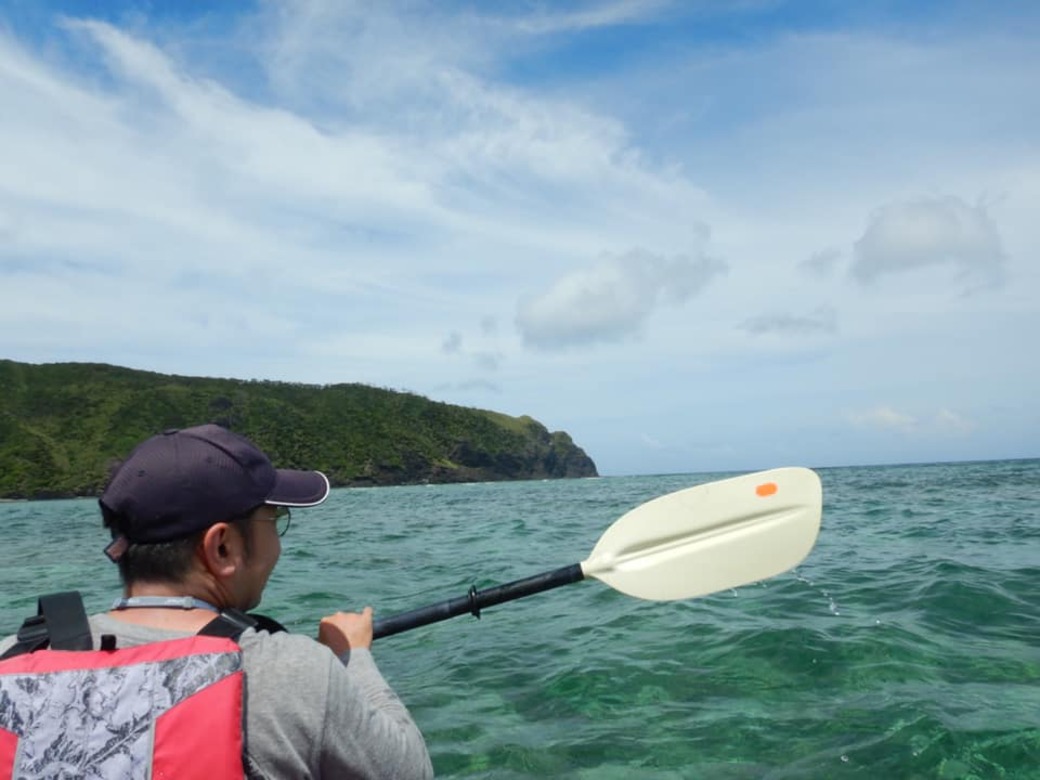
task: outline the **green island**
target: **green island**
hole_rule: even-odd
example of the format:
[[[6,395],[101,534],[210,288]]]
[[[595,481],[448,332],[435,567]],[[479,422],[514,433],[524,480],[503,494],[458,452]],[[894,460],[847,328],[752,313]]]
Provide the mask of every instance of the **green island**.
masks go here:
[[[284,382],[177,376],[93,363],[30,364],[0,359],[0,499],[35,499],[98,495],[114,465],[139,441],[163,430],[213,422],[251,438],[282,468],[315,468],[327,474],[333,486],[366,486],[582,477],[598,476],[594,462],[565,432],[551,432],[535,419],[442,403],[418,395],[359,384],[312,385]]]

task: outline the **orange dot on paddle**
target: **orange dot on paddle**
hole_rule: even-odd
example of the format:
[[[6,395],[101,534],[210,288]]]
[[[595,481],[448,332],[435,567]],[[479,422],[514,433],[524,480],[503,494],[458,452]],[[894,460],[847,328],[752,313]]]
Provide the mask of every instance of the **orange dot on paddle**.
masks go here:
[[[756,495],[764,497],[774,495],[778,490],[777,484],[773,482],[761,483],[756,488]]]

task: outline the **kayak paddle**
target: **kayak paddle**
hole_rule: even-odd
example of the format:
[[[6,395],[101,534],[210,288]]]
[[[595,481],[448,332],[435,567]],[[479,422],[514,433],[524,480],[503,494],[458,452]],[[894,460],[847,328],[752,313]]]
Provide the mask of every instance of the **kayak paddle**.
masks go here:
[[[819,478],[811,469],[790,466],[707,483],[657,497],[630,510],[611,525],[601,537],[585,561],[485,590],[470,589],[467,595],[377,620],[374,625],[374,638],[380,638],[464,614],[479,616],[481,609],[593,577],[627,595],[650,600],[673,600],[697,597],[775,576],[799,564],[808,554],[816,541],[822,513],[822,490]]]

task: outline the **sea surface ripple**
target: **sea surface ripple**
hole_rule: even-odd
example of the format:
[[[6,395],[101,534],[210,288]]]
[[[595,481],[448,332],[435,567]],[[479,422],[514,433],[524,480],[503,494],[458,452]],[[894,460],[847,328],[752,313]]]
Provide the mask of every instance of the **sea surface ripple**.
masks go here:
[[[424,730],[439,777],[516,778],[942,778],[1040,778],[1040,460],[821,469],[825,501],[822,531],[815,549],[801,567],[773,579],[686,602],[652,603],[628,598],[597,582],[585,582],[486,610],[479,621],[467,616],[381,640],[374,647],[379,665]],[[295,630],[312,634],[323,613],[371,604],[385,616],[584,560],[601,533],[627,510],[655,496],[728,475],[694,474],[562,481],[336,490],[324,506],[297,513],[262,609]],[[116,571],[100,556],[104,541],[93,500],[0,503],[0,519],[7,530],[4,565],[0,570],[0,627],[11,634],[42,592],[79,588],[93,611],[103,610],[118,591]]]

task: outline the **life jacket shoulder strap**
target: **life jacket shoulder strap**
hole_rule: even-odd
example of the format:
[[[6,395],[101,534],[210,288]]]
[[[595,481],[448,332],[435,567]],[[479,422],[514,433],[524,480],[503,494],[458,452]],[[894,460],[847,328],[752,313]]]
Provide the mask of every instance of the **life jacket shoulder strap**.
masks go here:
[[[255,614],[247,614],[232,608],[224,610],[197,633],[200,635],[226,637],[237,641],[238,637],[248,628],[254,628],[258,631],[266,631],[270,633],[283,632],[287,630],[284,626],[273,619],[263,615]]]
[[[77,590],[41,596],[38,600],[37,615],[27,618],[18,631],[16,642],[1,656],[1,660],[49,647],[56,650],[93,650],[93,643],[91,631],[81,595]],[[249,628],[271,632],[286,631],[285,627],[268,616],[247,614],[235,609],[226,609],[199,631],[198,635],[225,637],[236,641],[243,631]]]
[[[0,657],[4,659],[48,647],[58,650],[93,650],[93,642],[89,623],[80,593],[75,590],[41,596],[38,600],[37,615],[26,619],[18,631],[16,643]]]

